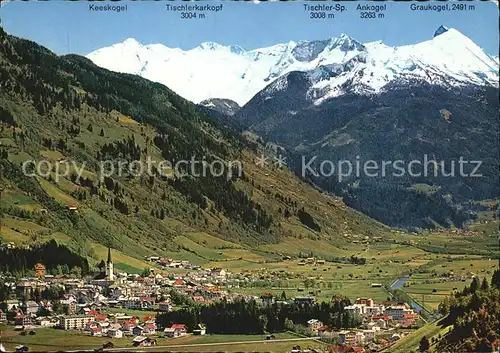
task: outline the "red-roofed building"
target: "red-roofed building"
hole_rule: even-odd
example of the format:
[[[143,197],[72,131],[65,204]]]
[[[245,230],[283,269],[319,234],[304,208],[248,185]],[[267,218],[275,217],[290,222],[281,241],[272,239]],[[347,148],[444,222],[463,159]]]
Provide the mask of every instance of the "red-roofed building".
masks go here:
[[[154,302],[155,300],[155,298],[151,297],[140,297],[140,300],[143,301]]]
[[[415,320],[414,319],[410,319],[408,320],[400,320],[399,323],[400,327],[406,328],[410,327],[414,324]]]
[[[84,327],[84,331],[91,332],[92,329],[99,326],[97,324],[95,321],[90,321],[86,323]]]
[[[135,320],[127,320],[122,323],[122,331],[127,332],[131,332],[134,326],[135,327],[137,325],[137,321]]]
[[[187,334],[187,330],[185,325],[183,324],[173,324],[170,328],[174,330],[175,330],[176,337],[177,336],[181,336]]]
[[[104,321],[108,320],[108,319],[107,315],[98,314],[96,315],[95,316],[96,321]]]
[[[322,322],[317,319],[311,319],[307,321],[308,327],[311,331],[312,332],[316,334],[318,333],[318,330],[319,328],[324,326]]]
[[[400,326],[403,327],[409,327],[413,325],[418,318],[418,314],[416,313],[412,313],[414,314],[406,314],[403,319],[399,321]]]
[[[385,315],[375,315],[371,317],[372,321],[375,321],[381,319],[387,322],[387,321],[391,321],[393,319],[389,316]]]
[[[333,353],[346,353],[353,347],[342,345],[334,345],[328,347],[328,352]]]
[[[153,335],[156,334],[156,324],[154,323],[147,323],[144,325],[144,329],[143,334],[149,335]]]
[[[357,353],[361,353],[365,352],[365,351],[364,347],[360,347],[356,346],[357,347],[351,347],[351,350],[347,352],[351,353],[349,352]]]
[[[98,312],[94,310],[91,310],[86,313],[88,314],[86,315],[95,316],[99,314]]]
[[[379,344],[386,345],[390,342],[387,339],[383,338],[379,338],[377,339]]]
[[[319,328],[318,329],[317,331],[320,338],[325,339],[332,339],[336,337],[337,336],[335,331],[331,328],[327,326],[323,326]]]
[[[174,324],[169,328],[164,329],[165,337],[170,338],[172,338],[182,336],[187,334],[187,332],[186,328],[184,324]]]
[[[18,311],[14,319],[15,326],[16,325],[21,326],[30,325],[31,323],[31,318],[29,315],[25,315],[22,311]]]
[[[92,327],[90,331],[90,334],[93,336],[102,336],[102,328],[97,326],[96,327]]]
[[[204,303],[206,301],[204,297],[203,296],[195,295],[197,296],[193,296],[193,300],[198,303]]]
[[[183,283],[182,279],[178,278],[179,279],[176,279],[173,285],[178,286],[184,285],[183,284]]]
[[[364,305],[372,307],[374,304],[374,303],[373,299],[369,298],[357,298],[356,300],[356,304],[364,304]]]

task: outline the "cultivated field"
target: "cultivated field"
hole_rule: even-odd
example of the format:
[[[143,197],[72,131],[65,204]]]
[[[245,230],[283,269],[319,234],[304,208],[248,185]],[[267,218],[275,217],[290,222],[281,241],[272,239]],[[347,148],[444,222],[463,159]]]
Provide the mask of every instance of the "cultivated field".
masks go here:
[[[300,338],[293,334],[287,333],[277,333],[273,339],[267,340],[265,335],[216,335],[194,336],[190,335],[173,339],[169,339],[153,336],[157,341],[157,346],[150,349],[154,351],[162,351],[197,352],[201,351],[208,352],[226,352],[257,351],[288,352],[294,345],[299,345],[304,348],[308,347],[313,348],[325,347],[326,345],[317,341]],[[16,346],[21,344],[28,345],[32,351],[58,351],[62,350],[95,349],[100,348],[105,342],[112,342],[118,350],[125,349],[133,351],[132,337],[117,339],[112,339],[104,337],[92,337],[81,333],[52,329],[35,329],[36,335],[21,335],[19,331],[14,331],[12,327],[1,326],[2,334],[2,342],[8,351],[14,351]]]

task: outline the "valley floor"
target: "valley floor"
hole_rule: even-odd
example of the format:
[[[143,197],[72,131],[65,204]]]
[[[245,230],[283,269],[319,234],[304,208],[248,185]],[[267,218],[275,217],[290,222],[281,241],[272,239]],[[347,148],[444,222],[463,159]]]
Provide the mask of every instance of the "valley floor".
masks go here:
[[[418,234],[388,229],[386,234],[377,238],[367,238],[352,233],[334,238],[294,237],[283,238],[280,243],[250,247],[242,243],[231,242],[208,234],[180,228],[174,241],[182,250],[165,254],[175,261],[184,261],[197,268],[211,269],[215,268],[226,269],[230,274],[217,284],[229,293],[256,296],[271,293],[278,299],[311,296],[320,302],[329,302],[334,295],[344,295],[353,301],[360,297],[370,297],[377,303],[395,299],[389,289],[400,278],[411,275],[400,288],[406,296],[426,310],[429,323],[418,330],[414,330],[388,348],[384,352],[407,352],[416,349],[421,338],[425,335],[432,338],[446,331],[448,327],[441,327],[433,319],[440,303],[455,291],[460,291],[475,277],[489,277],[497,267],[500,254],[497,248],[499,222],[490,219],[473,224],[469,230],[443,230]],[[302,338],[289,334],[276,334],[274,340],[266,340],[265,335],[223,335],[189,336],[173,339],[159,337],[155,351],[168,351],[172,349],[179,352],[214,351],[238,352],[251,350],[256,351],[288,352],[297,344],[303,348],[325,348],[326,344],[310,338]],[[132,348],[131,338],[114,339],[90,336],[56,329],[36,329],[36,336],[22,336],[10,326],[2,330],[2,342],[7,349],[12,350],[20,344],[27,344],[33,351],[97,349],[110,340],[117,349]],[[153,268],[159,274],[189,278],[192,268],[169,268],[161,265],[154,260],[112,250],[116,270],[139,274],[145,267]],[[4,240],[21,246],[30,240],[19,235],[39,230],[36,224],[5,217],[1,236]],[[107,248],[96,243],[91,243],[95,260],[105,259]],[[53,238],[62,244],[71,240],[63,234],[47,234],[47,239]],[[127,314],[142,316],[153,312],[135,310]]]
[[[265,335],[216,335],[194,336],[190,335],[172,339],[154,337],[157,341],[157,346],[151,347],[150,351],[161,352],[175,351],[180,352],[197,352],[201,351],[208,352],[239,352],[251,350],[256,351],[289,352],[293,347],[298,345],[304,348],[325,348],[326,344],[318,341],[313,338],[305,338],[289,333],[277,333],[273,339],[267,340]],[[16,331],[11,327],[2,326],[2,340],[1,341],[7,350],[14,351],[17,345],[28,345],[31,351],[91,350],[101,348],[104,343],[112,342],[115,348],[107,351],[121,351],[125,348],[129,351],[148,351],[147,347],[132,347],[132,338],[110,339],[111,338],[93,337],[82,334],[55,329],[47,328],[36,329],[36,336],[21,336],[20,331]]]

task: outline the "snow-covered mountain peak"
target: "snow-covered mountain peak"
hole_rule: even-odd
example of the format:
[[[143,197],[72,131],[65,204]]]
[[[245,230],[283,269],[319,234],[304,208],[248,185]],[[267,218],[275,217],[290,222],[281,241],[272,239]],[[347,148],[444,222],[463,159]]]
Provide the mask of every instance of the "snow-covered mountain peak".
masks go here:
[[[215,42],[207,41],[209,42],[204,42],[200,44],[198,48],[204,50],[212,50],[210,51],[219,50],[224,50],[228,48],[224,46]]]
[[[498,64],[477,45],[472,40],[455,29],[449,28],[447,31],[427,41],[411,46],[401,47],[402,51],[412,52],[411,58],[419,65],[424,65],[436,71],[440,71],[448,76],[465,83],[498,85]]]
[[[197,47],[191,50],[207,51],[218,52],[227,52],[238,55],[245,54],[246,52],[242,47],[235,45],[226,46],[215,42],[209,42],[204,42],[202,43]]]
[[[444,33],[448,31],[448,28],[445,26],[441,25],[436,31],[435,30],[434,37],[440,36],[439,35]]]
[[[314,83],[308,93],[309,97],[314,97],[314,104],[320,104],[330,98],[343,94],[348,91],[360,94],[373,94],[385,89],[389,83],[400,84],[415,84],[419,82],[448,86],[473,85],[487,85],[498,87],[498,63],[488,55],[470,39],[455,29],[448,29],[443,26],[441,33],[429,40],[417,44],[398,47],[390,47],[379,41],[365,44],[362,51],[342,66],[336,65],[330,78]]]
[[[379,41],[364,44],[345,34],[321,40],[290,42],[247,51],[238,46],[226,46],[212,42],[206,42],[190,50],[173,49],[161,44],[143,45],[131,37],[121,43],[97,50],[86,56],[96,64],[114,71],[136,74],[166,85],[182,96],[197,103],[210,98],[224,98],[233,100],[242,106],[261,90],[281,77],[293,71],[307,72],[314,94],[310,95],[319,103],[334,95],[344,94],[346,90],[361,94],[377,93],[390,83],[408,84],[423,81],[433,84],[450,85],[489,85],[498,87],[498,60],[488,55],[470,39],[455,29],[440,26],[433,37],[425,42],[397,47],[391,47]],[[270,88],[275,91],[284,89],[288,83],[287,79],[278,81]]]
[[[295,59],[301,62],[309,62],[316,59],[325,49],[328,46],[329,42],[328,40],[324,40],[320,41],[301,41],[292,49],[291,53]]]
[[[340,33],[342,34],[338,37],[331,37],[330,40],[332,40],[338,43],[357,43],[361,44],[354,38],[344,33]]]
[[[353,38],[345,34],[340,34],[342,35],[338,38],[333,38],[331,42],[334,47],[337,47],[344,52],[351,51],[355,50],[360,51],[364,50],[364,45]]]
[[[199,45],[199,48],[205,50],[216,50],[223,47],[221,45],[217,43],[208,41],[209,42],[204,42]]]
[[[134,38],[128,38],[121,43],[118,43],[125,47],[132,48],[139,48],[143,46],[143,45]]]
[[[463,34],[459,31],[453,28],[449,28],[443,32],[438,35],[433,37],[431,41],[441,41],[443,42],[451,40],[456,41],[454,42],[461,41],[471,43],[476,46],[477,46],[472,40]]]
[[[134,38],[130,37],[126,39],[122,42],[122,43],[126,45],[142,45]]]

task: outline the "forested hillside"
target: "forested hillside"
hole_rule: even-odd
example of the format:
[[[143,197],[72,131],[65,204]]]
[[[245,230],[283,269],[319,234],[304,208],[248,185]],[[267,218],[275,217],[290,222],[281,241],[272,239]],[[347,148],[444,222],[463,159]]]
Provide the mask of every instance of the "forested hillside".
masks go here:
[[[440,306],[441,312],[447,315],[443,323],[445,325],[453,325],[452,329],[439,342],[437,346],[437,351],[456,352],[492,352],[497,351],[500,345],[500,270],[496,269],[491,280],[485,278],[481,281],[476,276],[469,287],[464,288],[464,290],[445,300]]]
[[[330,168],[325,168],[326,172],[315,174],[306,169],[305,176],[324,189],[343,197],[348,205],[388,225],[410,229],[457,226],[462,227],[475,218],[475,210],[471,201],[497,198],[500,192],[498,185],[498,158],[492,151],[498,150],[498,87],[457,86],[452,88],[416,81],[392,84],[379,94],[367,95],[352,93],[337,96],[316,105],[311,97],[311,78],[307,73],[291,72],[261,91],[236,113],[234,119],[251,131],[286,148],[291,159],[296,161],[294,168],[299,175],[304,174],[302,158],[306,161],[315,160],[310,164],[311,170],[320,171],[322,161],[332,162],[336,168],[330,175]],[[338,161],[350,162],[352,171],[339,179]],[[364,173],[363,168],[365,162],[378,166]],[[474,166],[473,161],[483,162],[477,172],[473,174]],[[399,161],[403,171],[396,169],[394,161]],[[388,162],[384,172],[380,166]],[[361,166],[361,172],[357,172],[357,164]],[[344,173],[350,169],[344,164]],[[468,162],[460,165],[460,159]]]
[[[172,239],[187,232],[207,234],[249,245],[266,242],[277,242],[284,237],[300,237],[334,239],[345,233],[375,236],[385,233],[385,227],[365,216],[348,208],[338,199],[322,194],[297,179],[288,171],[270,165],[263,170],[255,165],[255,158],[263,151],[258,144],[247,142],[240,134],[225,127],[162,85],[131,75],[114,73],[98,67],[85,58],[73,55],[59,57],[35,43],[8,35],[0,28],[0,122],[2,202],[2,241],[25,245],[55,239],[82,255],[97,261],[102,258],[103,246],[109,246],[131,256],[140,257],[153,254],[165,255],[184,250]],[[192,176],[202,168],[200,163],[192,170],[187,166],[181,169],[186,175],[151,173],[136,173],[136,169],[104,176],[99,172],[101,161],[106,160],[110,169],[140,161],[145,164],[148,158],[158,161],[167,160],[173,163],[181,160],[202,159],[208,163],[219,160],[227,172],[221,175]],[[51,163],[53,169],[36,172],[33,163],[23,172],[23,162],[33,159],[37,162],[44,160]],[[239,174],[230,161],[241,161],[244,166]],[[64,163],[60,170],[68,171],[66,176],[58,176],[54,166]],[[37,175],[28,177],[26,171]]]

